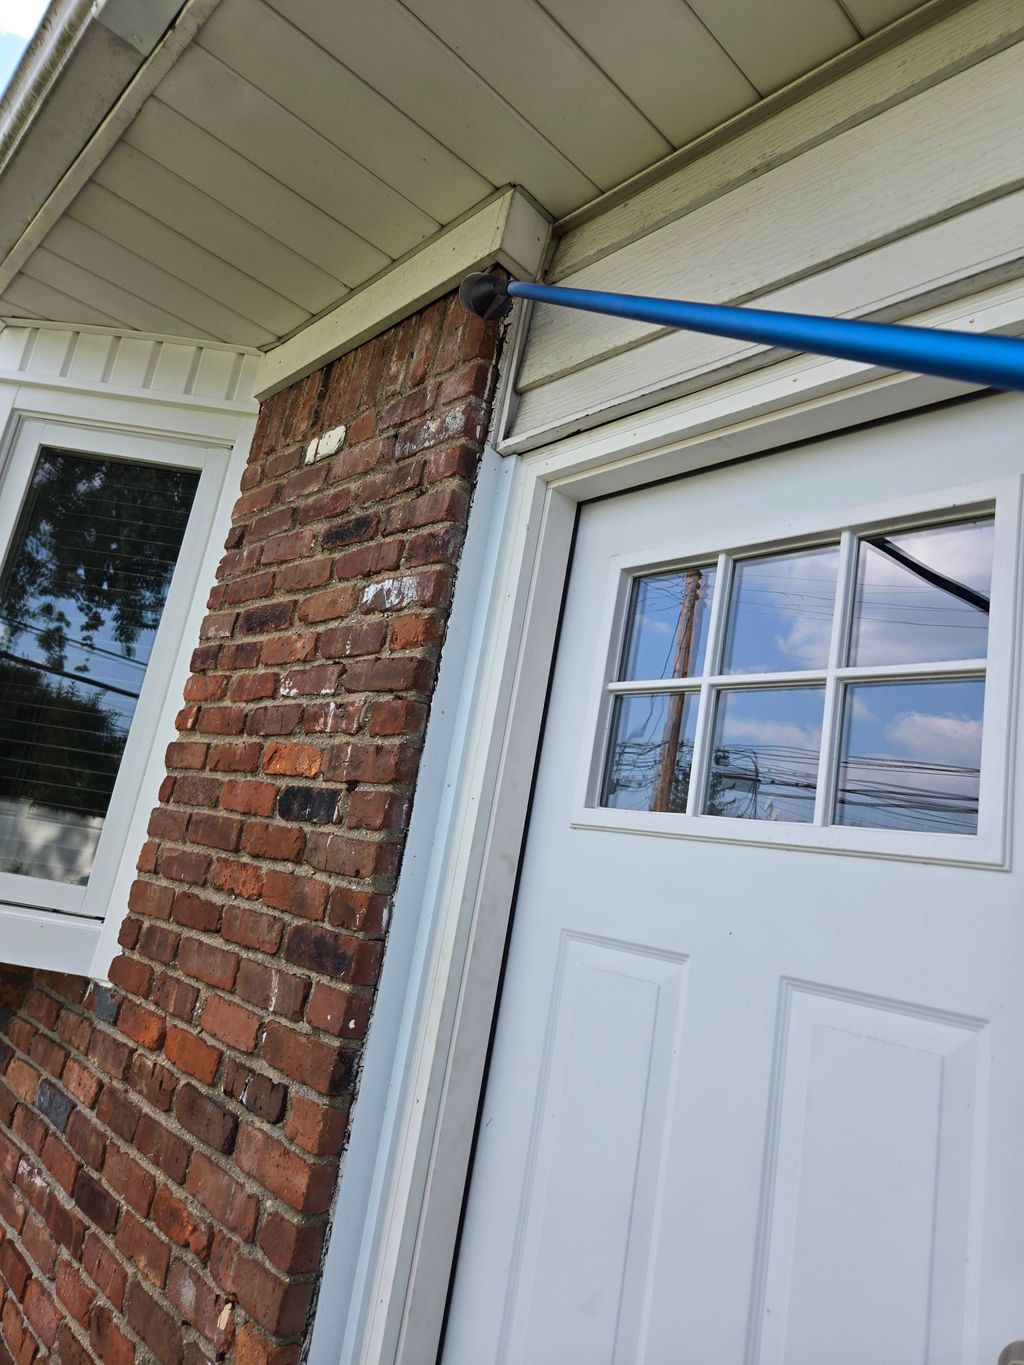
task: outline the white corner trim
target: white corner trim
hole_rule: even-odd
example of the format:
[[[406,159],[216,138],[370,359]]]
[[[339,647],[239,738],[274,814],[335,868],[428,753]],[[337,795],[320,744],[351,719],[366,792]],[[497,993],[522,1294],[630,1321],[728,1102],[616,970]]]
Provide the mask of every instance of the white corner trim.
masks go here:
[[[534,279],[542,267],[551,220],[523,190],[510,186],[438,234],[290,338],[267,351],[257,379],[255,396],[260,402],[417,311],[457,285],[465,274],[497,263],[516,277]]]

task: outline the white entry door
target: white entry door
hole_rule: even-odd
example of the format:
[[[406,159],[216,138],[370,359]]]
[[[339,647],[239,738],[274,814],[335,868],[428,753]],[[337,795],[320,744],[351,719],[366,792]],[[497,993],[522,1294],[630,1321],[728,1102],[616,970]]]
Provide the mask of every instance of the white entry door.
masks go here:
[[[1024,1334],[1024,885],[1014,800],[1024,402],[994,398],[932,412],[593,504],[582,511],[443,1354],[449,1365],[984,1365]]]

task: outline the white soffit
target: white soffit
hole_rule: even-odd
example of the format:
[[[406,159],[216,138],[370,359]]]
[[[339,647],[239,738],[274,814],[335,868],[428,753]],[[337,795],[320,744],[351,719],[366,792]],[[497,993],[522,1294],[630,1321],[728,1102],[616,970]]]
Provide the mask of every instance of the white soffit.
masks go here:
[[[334,309],[394,266],[408,277],[407,263],[421,247],[435,254],[476,209],[486,213],[499,186],[518,185],[554,220],[596,203],[603,194],[737,116],[794,98],[840,63],[891,41],[888,26],[914,12],[913,24],[951,5],[947,0],[690,0],[635,0],[625,21],[621,0],[187,0],[176,23],[140,67],[122,97],[0,264],[0,315],[132,329],[269,350]],[[132,13],[126,0],[108,0],[112,19]]]

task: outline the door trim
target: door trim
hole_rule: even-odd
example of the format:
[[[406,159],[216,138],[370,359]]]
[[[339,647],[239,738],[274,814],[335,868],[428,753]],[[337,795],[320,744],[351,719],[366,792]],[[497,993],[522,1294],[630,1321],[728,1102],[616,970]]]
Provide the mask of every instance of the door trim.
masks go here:
[[[435,1365],[440,1340],[532,781],[578,504],[898,416],[977,392],[965,386],[907,374],[886,375],[846,362],[796,358],[511,460],[486,452],[434,704],[445,716],[428,730],[419,787],[323,1280],[308,1360],[316,1365]],[[920,315],[918,324],[1024,333],[1024,283],[1018,281]]]

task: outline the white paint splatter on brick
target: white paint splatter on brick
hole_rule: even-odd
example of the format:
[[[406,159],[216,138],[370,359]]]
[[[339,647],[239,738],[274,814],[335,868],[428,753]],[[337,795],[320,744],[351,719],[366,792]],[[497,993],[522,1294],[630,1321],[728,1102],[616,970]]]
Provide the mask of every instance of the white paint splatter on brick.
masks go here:
[[[385,609],[392,609],[405,606],[416,601],[418,597],[419,584],[417,578],[413,576],[387,579],[372,585],[364,590],[361,599],[362,606],[372,602],[376,605]]]
[[[319,459],[327,457],[336,453],[344,443],[347,433],[346,425],[341,424],[322,434],[319,438],[315,438],[308,444],[304,459],[304,463],[308,465]]]
[[[285,697],[292,697],[298,695],[298,686],[294,681],[287,677],[281,680],[279,688],[279,695]]]

